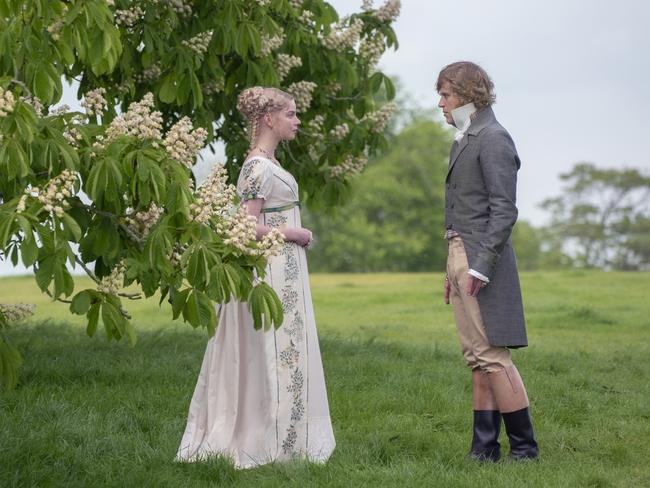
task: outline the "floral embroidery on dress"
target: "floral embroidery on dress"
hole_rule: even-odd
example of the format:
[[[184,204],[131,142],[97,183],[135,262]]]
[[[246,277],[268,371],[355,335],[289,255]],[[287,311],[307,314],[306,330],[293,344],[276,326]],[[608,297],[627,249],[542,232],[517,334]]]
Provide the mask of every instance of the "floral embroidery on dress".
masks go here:
[[[287,217],[279,213],[276,213],[267,219],[266,224],[271,227],[273,228],[277,228],[281,226],[282,225],[287,223]],[[284,247],[283,245],[283,250],[287,245],[286,243]]]
[[[293,342],[294,341],[290,341],[290,345],[284,350],[280,354],[280,358],[282,365],[288,368],[294,367],[298,361],[300,355],[298,350]]]
[[[303,338],[303,334],[304,324],[302,317],[299,313],[296,313],[290,325],[285,330],[287,334],[291,337],[293,341],[297,343],[302,342]]]
[[[253,170],[255,166],[262,163],[262,161],[258,159],[251,159],[245,163],[241,171],[241,178],[243,179],[243,183],[241,183],[240,193],[243,200],[249,200],[258,198],[260,195],[261,185],[259,176],[253,175]]]
[[[283,295],[281,301],[284,313],[288,315],[288,314],[294,310],[298,300],[298,295],[297,291],[290,286],[286,286],[282,290]]]

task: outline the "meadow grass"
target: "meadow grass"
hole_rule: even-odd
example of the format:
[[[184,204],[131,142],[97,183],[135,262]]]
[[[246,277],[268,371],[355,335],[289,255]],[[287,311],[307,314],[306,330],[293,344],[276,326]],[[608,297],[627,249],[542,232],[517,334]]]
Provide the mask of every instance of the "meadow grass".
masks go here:
[[[471,434],[470,376],[460,356],[451,310],[441,303],[441,274],[312,275],[312,285],[337,447],[328,464],[285,463],[239,472],[221,458],[194,464],[173,463],[206,342],[206,333],[170,319],[169,309],[152,300],[127,303],[138,333],[138,344],[132,349],[124,343],[107,343],[99,332],[93,339],[85,336],[83,319],[69,315],[64,304],[52,303],[37,291],[33,278],[5,278],[0,281],[0,302],[28,302],[38,304],[36,316],[10,329],[12,339],[25,357],[17,390],[0,393],[0,487],[58,486],[171,487],[235,486],[276,487],[297,486],[503,487],[650,486],[648,447],[650,443],[649,367],[650,339],[650,273],[540,272],[521,274],[531,346],[513,353],[528,387],[541,454],[539,462],[480,465],[466,460]],[[78,290],[89,285],[86,280],[77,280]]]

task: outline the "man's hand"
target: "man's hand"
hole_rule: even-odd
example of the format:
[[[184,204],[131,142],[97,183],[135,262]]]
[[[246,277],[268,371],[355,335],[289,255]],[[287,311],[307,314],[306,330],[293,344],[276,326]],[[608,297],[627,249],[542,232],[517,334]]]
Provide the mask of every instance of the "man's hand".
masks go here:
[[[447,276],[446,276],[444,280],[444,303],[449,306],[450,300],[450,295],[451,285]]]
[[[471,296],[476,297],[481,289],[488,284],[477,278],[472,275],[468,275],[467,288],[467,294]]]

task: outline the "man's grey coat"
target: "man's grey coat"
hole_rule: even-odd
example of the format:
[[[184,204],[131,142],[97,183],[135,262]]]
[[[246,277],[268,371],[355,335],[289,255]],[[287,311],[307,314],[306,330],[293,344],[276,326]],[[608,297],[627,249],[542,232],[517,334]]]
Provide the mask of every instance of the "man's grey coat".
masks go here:
[[[446,199],[445,220],[446,228],[456,230],[463,240],[470,268],[490,278],[490,284],[481,290],[477,296],[483,321],[490,344],[496,346],[521,347],[528,345],[516,259],[511,241],[511,235],[518,213],[515,203],[517,175],[520,163],[515,146],[509,134],[497,121],[491,108],[487,107],[478,112],[462,139],[452,145],[448,173],[446,179]]]

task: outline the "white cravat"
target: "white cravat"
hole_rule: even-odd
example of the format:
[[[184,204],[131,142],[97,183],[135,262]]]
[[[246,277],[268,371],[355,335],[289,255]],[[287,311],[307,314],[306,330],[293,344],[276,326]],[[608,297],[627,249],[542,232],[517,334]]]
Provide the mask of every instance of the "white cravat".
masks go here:
[[[453,138],[457,141],[460,141],[471,124],[471,116],[475,113],[477,109],[473,103],[469,103],[467,104],[456,108],[451,111],[452,118],[457,131]]]

